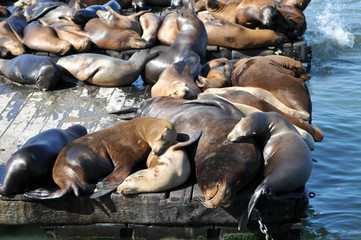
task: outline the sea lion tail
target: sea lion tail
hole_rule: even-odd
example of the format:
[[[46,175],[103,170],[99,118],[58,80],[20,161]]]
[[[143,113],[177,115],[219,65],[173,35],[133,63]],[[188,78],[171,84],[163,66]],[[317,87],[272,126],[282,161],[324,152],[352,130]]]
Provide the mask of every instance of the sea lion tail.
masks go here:
[[[47,199],[54,199],[59,198],[63,196],[68,193],[69,189],[70,188],[60,189],[49,189],[40,188],[24,193],[23,196],[27,198],[34,199],[44,200]]]
[[[57,68],[58,67],[61,74],[61,78],[60,78],[63,83],[67,85],[79,87],[80,86],[84,86],[85,84],[84,82],[77,79],[67,70],[63,67],[57,64]]]
[[[238,229],[245,229],[253,209],[257,202],[259,198],[265,191],[265,182],[262,182],[256,189],[251,197],[249,202],[247,211],[243,213],[241,217],[239,222]]]
[[[183,142],[179,142],[174,145],[174,150],[178,150],[187,146],[188,146],[192,144],[199,139],[202,133],[202,130],[198,130],[195,134],[193,134],[191,138],[188,140]]]

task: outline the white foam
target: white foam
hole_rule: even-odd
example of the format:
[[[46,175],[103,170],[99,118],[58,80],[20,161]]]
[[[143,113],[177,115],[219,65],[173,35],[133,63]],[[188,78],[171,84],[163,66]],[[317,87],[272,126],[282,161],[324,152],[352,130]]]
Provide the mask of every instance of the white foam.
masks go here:
[[[317,17],[318,23],[316,27],[325,39],[330,39],[335,41],[341,46],[353,47],[354,43],[354,36],[346,26],[344,20],[341,16],[337,11],[343,9],[335,2],[332,3],[328,2],[323,12],[320,13]]]

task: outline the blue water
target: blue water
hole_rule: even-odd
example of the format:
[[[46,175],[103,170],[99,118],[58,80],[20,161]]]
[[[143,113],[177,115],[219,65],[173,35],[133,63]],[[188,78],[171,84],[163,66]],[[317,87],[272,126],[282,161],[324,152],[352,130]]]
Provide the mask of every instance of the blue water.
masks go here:
[[[310,199],[309,210],[309,217],[304,221],[305,229],[302,235],[302,239],[361,239],[361,100],[361,1],[341,0],[332,1],[312,0],[305,12],[308,25],[306,36],[308,44],[312,46],[313,54],[311,74],[312,78],[309,83],[313,107],[313,122],[322,129],[325,137],[321,143],[317,143],[312,156],[319,161],[314,164],[312,175],[308,183],[309,191],[315,192],[317,197]]]

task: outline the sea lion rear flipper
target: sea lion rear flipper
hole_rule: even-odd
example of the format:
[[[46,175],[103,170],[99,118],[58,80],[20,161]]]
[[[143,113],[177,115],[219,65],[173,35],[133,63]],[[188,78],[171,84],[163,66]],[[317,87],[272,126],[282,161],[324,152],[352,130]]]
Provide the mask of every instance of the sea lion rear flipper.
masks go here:
[[[115,190],[116,190],[119,185],[119,184],[108,186],[104,187],[104,184],[101,182],[100,181],[97,185],[96,189],[95,189],[93,194],[89,196],[91,197],[89,198],[95,199],[93,198],[98,198],[107,194]]]
[[[40,200],[47,199],[54,199],[59,198],[65,195],[68,191],[68,189],[51,189],[40,188],[24,193],[23,196],[27,198],[34,199],[42,199]]]
[[[190,139],[184,142],[179,142],[175,144],[174,149],[175,150],[177,150],[190,145],[192,144],[199,139],[202,133],[202,130],[198,130],[195,134],[192,135],[192,137],[190,137]]]

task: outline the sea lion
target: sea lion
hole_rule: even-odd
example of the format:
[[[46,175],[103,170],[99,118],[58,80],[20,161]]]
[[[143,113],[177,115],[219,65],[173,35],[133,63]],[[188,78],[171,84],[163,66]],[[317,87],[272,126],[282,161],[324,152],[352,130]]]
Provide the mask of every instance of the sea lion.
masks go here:
[[[80,25],[84,26],[90,19],[97,18],[98,16],[96,12],[99,10],[101,10],[106,11],[106,7],[108,6],[117,12],[119,11],[121,7],[120,6],[115,0],[112,0],[102,5],[91,5],[87,7],[84,9],[79,9],[73,12],[73,13],[71,17],[74,22]]]
[[[84,28],[85,33],[79,33],[83,36],[88,37],[98,48],[118,51],[130,49],[137,49],[146,48],[148,43],[140,37],[139,33],[132,30],[124,29],[120,29],[116,27],[111,27],[105,24],[98,18],[93,18],[87,22]]]
[[[241,120],[228,135],[228,139],[233,142],[254,137],[259,137],[264,146],[263,151],[263,155],[265,163],[264,176],[264,180],[258,185],[249,202],[248,211],[244,218],[240,222],[241,227],[244,228],[251,213],[259,197],[263,194],[270,195],[283,193],[297,190],[305,185],[311,173],[312,167],[312,158],[310,150],[297,131],[286,119],[279,114],[274,112],[263,113],[259,112],[250,114]]]
[[[235,106],[240,110],[246,115],[256,112],[269,112],[273,110],[276,112],[278,112],[288,120],[290,117],[290,121],[297,130],[308,146],[312,152],[315,146],[315,141],[312,135],[303,128],[310,130],[317,131],[312,126],[304,121],[298,119],[294,117],[284,113],[275,108],[271,105],[261,100],[250,94],[245,92],[244,96],[240,98],[246,99],[246,101],[241,103],[237,102],[233,102],[227,98],[227,94],[224,98],[224,94],[202,93],[198,95],[198,99],[211,98],[218,97],[223,99],[229,102]],[[251,105],[249,105],[245,102],[250,102],[251,104],[258,105],[265,108],[257,108]],[[294,121],[297,124],[293,124]]]
[[[197,131],[187,142],[179,142],[169,147],[166,152],[159,156],[152,153],[149,154],[147,161],[147,169],[141,170],[134,173],[127,177],[117,188],[117,192],[123,194],[123,195],[140,193],[145,192],[156,192],[168,190],[181,185],[191,176],[191,165],[186,153],[183,149],[198,140],[201,134],[201,131]]]
[[[21,12],[16,11],[7,19],[1,22],[0,23],[0,46],[3,50],[2,49],[0,57],[7,57],[9,53],[14,56],[18,56],[25,53],[25,47],[22,42],[23,33],[23,29],[24,29],[27,23],[25,18]]]
[[[232,86],[251,87],[262,88],[268,91],[286,106],[293,109],[309,114],[311,121],[312,105],[309,92],[305,82],[310,79],[310,75],[305,70],[300,62],[285,56],[273,55],[268,56],[258,56],[238,61],[240,62],[235,65],[236,66],[232,73]]]
[[[260,48],[265,46],[276,45],[286,42],[287,38],[283,33],[276,33],[275,31],[268,29],[251,29],[238,24],[233,23],[224,19],[209,20],[209,18],[199,18],[203,21],[208,37],[208,45],[212,45],[237,49],[247,49]],[[158,33],[158,38],[161,43],[167,45],[171,45],[175,40],[178,33],[178,29],[176,25],[176,13],[170,13],[164,19]],[[198,14],[198,16],[202,16],[205,14]]]
[[[57,8],[58,7],[66,4],[62,2],[47,1],[41,2],[43,1],[36,1],[35,3],[25,8],[24,7],[23,13],[26,18],[27,22],[30,22],[36,20],[44,15],[50,11]]]
[[[59,39],[55,32],[53,28],[46,23],[41,21],[34,21],[27,25],[24,30],[24,37],[23,41],[26,46],[33,50],[46,52],[60,55],[64,55],[70,52],[72,48],[72,46],[69,42]]]
[[[73,141],[62,150],[57,157],[53,170],[53,177],[54,181],[61,189],[53,191],[49,190],[34,191],[25,195],[28,197],[39,199],[47,199],[58,198],[68,193],[74,192],[76,196],[83,194],[93,194],[89,197],[94,198],[102,196],[116,189],[131,172],[135,165],[145,160],[151,151],[156,155],[160,155],[167,150],[168,147],[174,144],[177,137],[177,133],[173,125],[168,120],[153,118],[139,118],[120,123],[112,127],[101,130],[84,136]]]
[[[181,61],[173,64],[169,66],[164,70],[160,76],[158,81],[152,86],[151,93],[151,97],[168,96],[187,99],[193,99],[197,98],[197,95],[202,92],[200,88],[196,85],[195,80],[196,77],[200,72],[201,67],[200,62],[200,57],[196,54],[194,54]]]
[[[292,27],[292,23],[290,22],[276,9],[275,4],[272,0],[244,0],[240,1],[206,0],[205,5],[208,12],[216,19],[224,19],[230,22],[242,25],[249,28],[255,28],[259,27],[264,28],[269,28],[274,25],[278,25],[282,26],[287,29]]]
[[[9,195],[21,193],[37,188],[50,186],[54,183],[51,176],[51,171],[58,155],[63,148],[72,141],[82,136],[87,134],[87,130],[82,125],[74,125],[65,130],[57,129],[51,129],[43,132],[31,138],[17,151],[11,156],[7,162],[6,167],[4,181],[3,185],[0,184],[0,195]]]
[[[58,21],[52,25],[53,29],[55,30],[57,35],[59,39],[64,40],[70,43],[75,51],[78,52],[84,52],[88,50],[91,46],[91,42],[89,38],[81,36],[71,32],[75,32],[82,31],[82,29],[79,25],[74,23],[69,16],[64,16],[64,17],[60,17]],[[67,27],[66,28],[72,30],[70,31],[63,31],[65,25]]]
[[[305,10],[308,5],[311,1],[312,0],[272,0],[276,2],[276,3],[280,3],[288,6],[295,7],[303,11]]]
[[[179,0],[133,0],[132,3],[132,5],[135,11],[146,10],[156,7],[166,8],[167,7],[178,8],[185,4],[185,1]]]
[[[231,86],[231,74],[233,70],[233,66],[232,64],[228,59],[224,58],[217,58],[219,59],[214,59],[208,62],[204,65],[202,67],[200,74],[196,80],[196,83],[203,91],[209,88],[220,88],[227,87]]]
[[[70,20],[73,13],[75,10],[66,4],[63,5],[61,5],[56,8],[51,10],[36,20],[40,20],[47,23],[52,26],[53,24],[57,22],[60,17],[69,17]]]
[[[316,126],[312,125],[301,119],[283,111],[278,108],[269,101],[267,101],[267,94],[263,94],[266,93],[260,89],[262,91],[247,91],[247,88],[236,88],[232,88],[212,89],[208,89],[203,93],[198,95],[198,98],[208,98],[218,96],[226,99],[239,108],[243,112],[247,115],[258,110],[264,112],[277,112],[283,116],[295,126],[299,128],[304,130],[311,135],[314,141],[319,142],[323,140],[323,134],[321,130]],[[307,135],[302,136],[308,137]]]
[[[207,43],[208,42],[206,30],[203,23],[199,20],[194,11],[193,4],[193,0],[189,0],[179,11],[177,17],[177,23],[179,32],[175,41],[164,53],[148,62],[145,67],[145,70],[142,77],[147,84],[155,84],[157,81],[161,72],[165,69],[170,65],[183,59],[187,56],[195,53],[199,55],[201,59],[201,63],[204,60],[206,51]]]
[[[163,20],[157,34],[157,37],[161,44],[168,45],[172,45],[176,38],[179,32],[177,25],[177,13],[175,12],[171,12],[166,15]]]
[[[211,45],[226,47],[238,49],[248,49],[259,48],[267,46],[271,46],[280,44],[286,41],[287,37],[284,35],[268,29],[251,29],[238,24],[233,23],[223,19],[219,19],[205,23],[205,27],[208,35],[208,44]]]
[[[306,30],[307,27],[306,18],[302,11],[300,9],[282,4],[277,3],[276,6],[277,10],[286,18],[293,24],[293,27],[289,29],[290,28],[285,28],[281,26],[275,26],[273,29],[278,32],[282,33],[286,35],[292,40],[296,40],[303,35]]]
[[[67,82],[73,84],[78,84],[77,80],[72,78],[63,71],[62,67],[58,66],[52,58],[47,56],[40,56],[29,54],[23,54],[11,59],[0,59],[0,73],[4,76],[10,80],[18,83],[32,86],[42,90],[49,90],[54,89],[58,82],[62,81]]]
[[[247,186],[254,178],[260,166],[261,162],[260,158],[261,154],[252,139],[237,143],[233,143],[227,140],[227,135],[239,121],[245,115],[233,105],[219,98],[194,100],[187,100],[169,97],[157,97],[142,101],[134,116],[140,117],[149,116],[167,119],[173,123],[176,129],[178,134],[184,134],[191,136],[199,130],[202,130],[202,135],[199,140],[197,146],[193,145],[186,151],[190,160],[195,163],[195,169],[197,181],[204,198],[204,203],[207,207],[212,208],[219,206],[229,206],[232,202],[237,192]]]
[[[152,58],[158,55],[158,52],[146,49],[134,53],[129,60],[125,60],[101,54],[91,53],[83,53],[66,56],[59,59],[57,63],[68,71],[77,79],[94,85],[110,87],[121,86],[128,86],[135,82],[143,70],[146,63]]]
[[[127,16],[119,14],[119,13],[113,10],[110,6],[106,6],[106,10],[97,10],[96,13],[100,20],[105,24],[110,27],[113,27],[119,29],[123,29],[132,30],[140,34],[142,33],[139,21],[139,17],[145,13],[145,11],[141,11]]]
[[[148,12],[146,12],[139,17],[139,21],[143,32],[141,38],[145,40],[148,44],[146,45],[149,47],[154,45],[157,40],[157,35],[159,27],[160,29],[161,22],[158,16],[157,17],[154,13]]]
[[[296,110],[289,107],[282,102],[277,98],[271,92],[259,87],[240,87],[236,86],[234,87],[214,88],[210,88],[204,91],[204,92],[211,93],[230,93],[235,92],[235,96],[237,93],[241,93],[245,92],[249,93],[262,100],[270,104],[281,111],[285,113],[293,116],[302,120],[308,120],[310,119],[310,115],[308,112]]]

